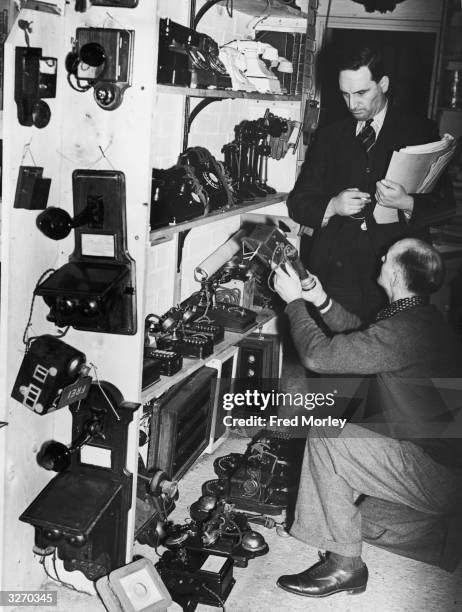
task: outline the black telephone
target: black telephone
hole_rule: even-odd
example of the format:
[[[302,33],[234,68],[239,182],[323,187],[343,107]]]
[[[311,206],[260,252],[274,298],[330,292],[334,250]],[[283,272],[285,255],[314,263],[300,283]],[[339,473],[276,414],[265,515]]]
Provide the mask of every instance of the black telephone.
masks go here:
[[[68,81],[72,88],[81,93],[93,88],[95,100],[99,107],[105,110],[114,110],[121,105],[125,91],[131,84],[134,40],[135,34],[133,30],[123,30],[108,28],[77,28],[73,50],[66,58],[66,69],[68,73]]]
[[[18,120],[21,125],[42,128],[47,126],[51,117],[50,107],[42,98],[54,98],[56,94],[57,58],[42,57],[42,49],[37,47],[15,47],[15,79],[14,98],[17,105]]]
[[[216,160],[214,156],[205,147],[189,147],[179,157],[177,163],[185,166],[189,166],[193,168],[195,176],[201,184],[208,196],[210,212],[219,208],[234,206],[235,200],[231,188],[230,181],[222,164]]]
[[[151,228],[161,227],[169,224],[182,222],[206,214],[208,210],[208,195],[196,177],[192,167],[178,164],[168,169],[152,169],[152,182],[151,203],[150,222]]]
[[[136,322],[135,265],[127,250],[126,242],[125,175],[118,171],[79,170],[73,171],[74,219],[63,209],[49,207],[38,216],[37,225],[44,234],[55,240],[63,239],[74,227],[75,247],[67,263],[38,285],[34,293],[41,296],[50,308],[48,319],[60,327],[69,326],[82,330],[121,334],[136,334]]]

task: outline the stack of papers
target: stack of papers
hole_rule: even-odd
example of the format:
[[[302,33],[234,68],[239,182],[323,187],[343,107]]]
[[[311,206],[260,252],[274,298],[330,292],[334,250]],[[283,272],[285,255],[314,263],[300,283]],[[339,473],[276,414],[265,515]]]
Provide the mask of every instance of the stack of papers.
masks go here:
[[[409,146],[393,153],[385,178],[395,182],[401,184],[408,193],[429,193],[434,187],[456,150],[456,139],[448,133],[439,141],[421,145]],[[374,219],[380,224],[398,222],[398,209],[384,207],[377,204],[374,210]]]

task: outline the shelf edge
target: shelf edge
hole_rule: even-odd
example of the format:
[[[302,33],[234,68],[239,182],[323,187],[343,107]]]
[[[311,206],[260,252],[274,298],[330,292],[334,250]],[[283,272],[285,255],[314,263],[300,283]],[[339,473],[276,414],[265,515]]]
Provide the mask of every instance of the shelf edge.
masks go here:
[[[284,192],[279,192],[264,199],[260,199],[236,206],[228,210],[213,212],[208,215],[195,218],[191,220],[166,227],[155,229],[150,232],[150,240],[151,246],[168,240],[174,235],[182,231],[205,225],[254,210],[286,201],[288,193]]]

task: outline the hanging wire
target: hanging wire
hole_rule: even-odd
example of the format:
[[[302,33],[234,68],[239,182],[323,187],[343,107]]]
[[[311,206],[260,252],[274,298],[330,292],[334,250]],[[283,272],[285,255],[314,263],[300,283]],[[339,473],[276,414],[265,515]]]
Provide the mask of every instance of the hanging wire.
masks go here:
[[[93,368],[96,382],[106,400],[113,412],[115,416],[117,421],[120,421],[121,419],[112,403],[104,390],[101,384],[98,376],[97,369],[96,365],[90,361],[89,365]]]
[[[86,167],[90,169],[97,166],[104,158],[113,170],[115,169],[112,163],[106,154],[108,150],[112,145],[112,141],[104,148],[98,144],[98,149],[101,154],[95,160],[90,162],[86,164]],[[55,150],[61,158],[73,164],[81,164],[81,161],[70,157],[58,150]]]
[[[32,137],[29,142],[24,145],[23,152],[21,160],[21,167],[24,163],[24,161],[27,154],[30,156],[34,166],[37,166],[36,162],[31,150],[31,147]]]
[[[226,10],[228,14],[228,16],[232,18],[233,16],[233,0],[227,0],[226,5]]]
[[[30,344],[39,336],[34,336],[28,337],[28,331],[31,326],[32,319],[34,306],[36,295],[36,291],[38,287],[45,278],[56,270],[53,267],[45,271],[40,277],[37,282],[34,288],[31,301],[28,320],[23,333],[22,341],[26,348],[26,353],[30,350]],[[63,330],[56,334],[52,337],[60,338],[66,335],[70,327],[69,325]]]
[[[102,156],[107,162],[113,171],[115,168],[108,157],[106,156],[105,151],[99,144],[98,147],[101,152]]]
[[[52,556],[52,562],[55,575],[54,577],[47,569],[45,560],[47,556],[42,555],[39,562],[43,567],[45,573],[49,578],[55,582],[58,582],[62,586],[69,589],[82,594],[92,597],[94,596],[93,594],[83,590],[80,590],[70,583],[63,581],[59,576],[57,571],[56,562],[56,549],[55,549]]]

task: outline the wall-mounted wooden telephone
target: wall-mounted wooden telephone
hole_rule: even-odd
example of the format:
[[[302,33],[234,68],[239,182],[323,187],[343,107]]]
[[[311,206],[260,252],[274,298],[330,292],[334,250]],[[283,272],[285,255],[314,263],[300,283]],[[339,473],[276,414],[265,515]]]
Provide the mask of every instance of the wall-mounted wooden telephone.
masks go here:
[[[131,506],[132,476],[126,468],[128,428],[140,404],[125,401],[120,392],[115,386],[105,381],[92,385],[88,396],[79,403],[70,405],[72,416],[72,444],[68,447],[59,442],[53,441],[44,444],[37,457],[38,464],[46,469],[58,472],[19,517],[21,521],[31,524],[35,530],[35,541],[34,552],[43,556],[56,552],[67,571],[80,570],[89,580],[96,580],[125,564],[128,512]]]
[[[94,92],[94,98],[99,107],[105,110],[114,110],[121,105],[125,90],[131,85],[133,52],[135,33],[131,30],[123,30],[108,28],[77,28],[74,45],[71,53],[66,57],[66,69],[68,73],[68,81],[72,88],[81,93],[93,88]]]
[[[57,58],[42,57],[42,49],[34,47],[16,47],[15,54],[15,79],[14,98],[17,105],[17,114],[19,123],[24,126],[42,128],[47,126],[51,117],[50,107],[42,98],[54,98],[56,94]]]
[[[136,334],[135,264],[127,250],[126,228],[125,175],[118,171],[77,170],[73,174],[74,218],[64,210],[50,206],[37,217],[37,226],[48,237],[57,240],[65,238],[73,228],[76,246],[68,262],[39,284],[34,293],[41,296],[50,308],[48,319],[60,327],[71,326],[80,330],[120,334]]]

